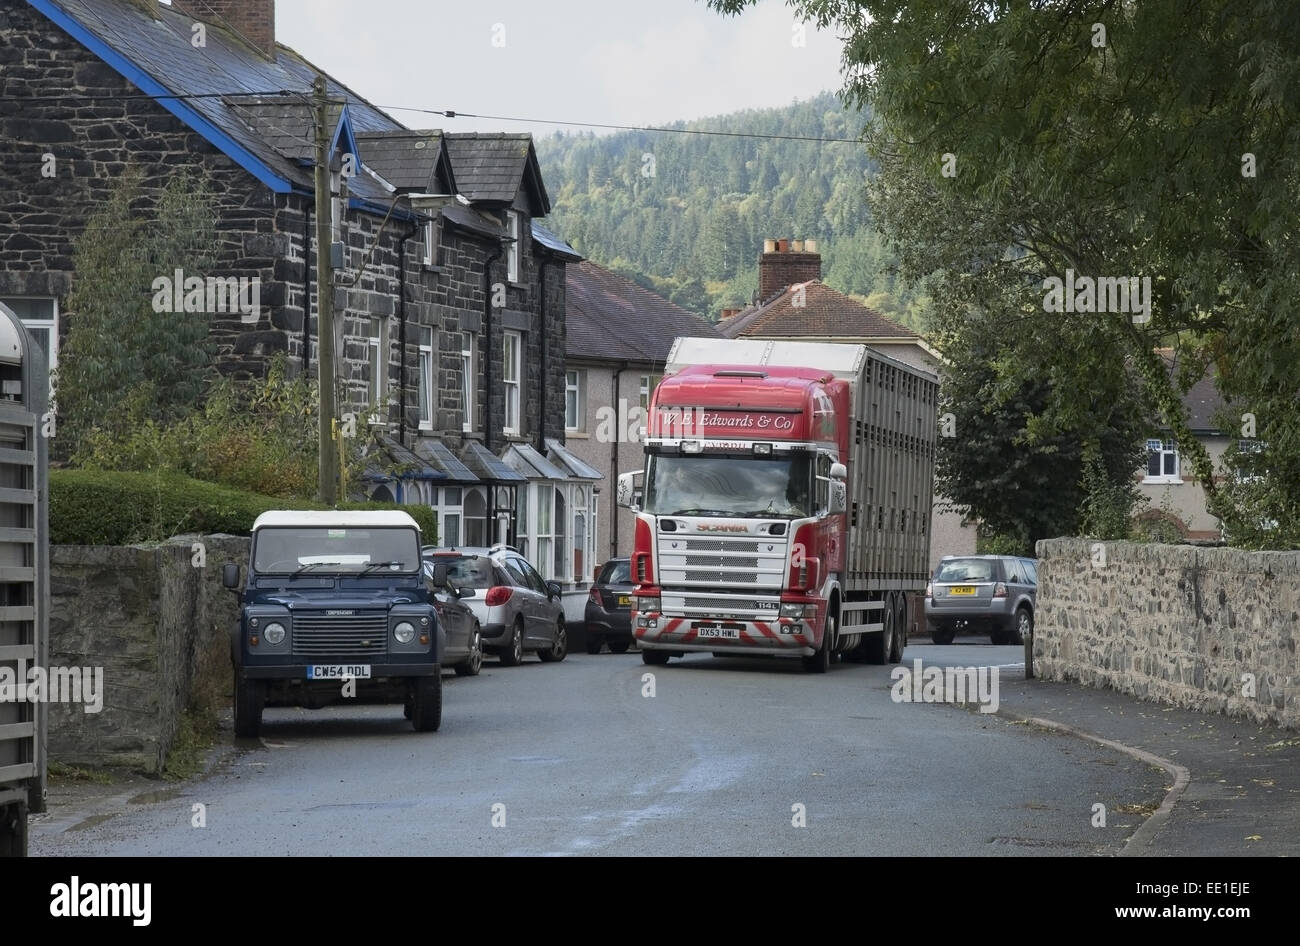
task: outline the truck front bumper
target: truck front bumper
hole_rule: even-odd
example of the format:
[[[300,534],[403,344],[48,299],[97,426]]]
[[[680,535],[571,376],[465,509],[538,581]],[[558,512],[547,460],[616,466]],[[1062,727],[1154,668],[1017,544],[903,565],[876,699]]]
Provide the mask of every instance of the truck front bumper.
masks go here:
[[[796,657],[813,655],[816,651],[812,629],[801,623],[781,623],[777,621],[712,621],[656,614],[656,627],[642,627],[633,622],[633,634],[640,647],[646,650],[666,650],[682,652],[707,652]],[[708,629],[716,626],[729,636],[715,636]]]

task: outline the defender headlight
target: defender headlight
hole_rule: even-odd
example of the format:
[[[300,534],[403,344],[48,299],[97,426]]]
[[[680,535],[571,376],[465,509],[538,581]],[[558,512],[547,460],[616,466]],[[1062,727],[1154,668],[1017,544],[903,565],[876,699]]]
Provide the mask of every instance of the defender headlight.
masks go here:
[[[397,624],[394,630],[394,636],[399,643],[408,644],[414,639],[415,633],[415,629],[414,625],[406,621]]]
[[[275,645],[282,643],[286,635],[286,631],[284,626],[276,621],[267,625],[263,633],[263,637],[268,644]]]

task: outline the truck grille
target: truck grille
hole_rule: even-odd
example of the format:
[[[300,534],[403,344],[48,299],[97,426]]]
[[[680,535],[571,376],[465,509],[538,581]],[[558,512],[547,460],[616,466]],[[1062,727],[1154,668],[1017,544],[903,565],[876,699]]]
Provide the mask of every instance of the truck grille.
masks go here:
[[[386,612],[363,613],[349,616],[299,612],[294,614],[292,624],[292,654],[299,656],[314,657],[343,656],[383,656],[387,649],[388,621]]]
[[[764,602],[756,596],[706,596],[664,591],[662,597],[663,606],[666,612],[683,615],[689,618],[719,618],[730,617],[743,620],[758,621],[775,621],[779,613],[779,598],[774,597]],[[771,604],[768,608],[759,607],[761,603]]]
[[[681,534],[661,533],[658,537],[659,569],[658,575],[659,583],[666,588],[697,586],[711,586],[727,590],[747,587],[779,590],[783,583],[788,538],[768,538],[711,536],[707,538],[686,537]]]

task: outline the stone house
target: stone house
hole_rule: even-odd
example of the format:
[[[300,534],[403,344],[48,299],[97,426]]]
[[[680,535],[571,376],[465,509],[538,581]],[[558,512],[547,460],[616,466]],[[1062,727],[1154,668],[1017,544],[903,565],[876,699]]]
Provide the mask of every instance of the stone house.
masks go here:
[[[644,456],[640,437],[650,396],[661,375],[674,339],[680,336],[719,337],[712,324],[636,283],[591,262],[584,261],[567,268],[567,328],[565,374],[565,443],[573,454],[601,473],[592,523],[595,557],[588,559],[587,576],[608,558],[632,553],[634,514],[614,504],[615,484],[620,473],[643,468]]]
[[[822,260],[815,241],[767,240],[759,261],[759,288],[756,303],[742,310],[724,310],[717,329],[726,337],[864,344],[894,359],[941,376],[942,357],[915,332],[821,282]],[[930,563],[932,568],[945,555],[974,554],[976,543],[976,524],[947,506],[947,500],[935,495],[930,524]]]
[[[8,0],[0,9],[0,132],[7,142],[0,159],[0,299],[24,317],[57,371],[59,344],[76,314],[65,307],[73,276],[73,243],[129,164],[143,170],[145,194],[153,198],[180,168],[204,175],[216,195],[219,261],[210,277],[256,281],[260,303],[255,311],[208,311],[218,370],[237,377],[258,377],[281,352],[293,370],[317,373],[313,83],[320,70],[275,39],[274,0]],[[534,222],[551,208],[529,135],[443,134],[407,128],[327,75],[332,247],[339,412],[352,411],[378,428],[380,449],[372,453],[367,490],[378,497],[431,504],[438,512],[444,542],[527,541],[538,530],[536,506],[525,506],[543,479],[518,458],[564,440],[565,268],[581,257]],[[558,485],[571,486],[575,474],[551,464]],[[551,559],[536,558],[549,578],[558,574]]]

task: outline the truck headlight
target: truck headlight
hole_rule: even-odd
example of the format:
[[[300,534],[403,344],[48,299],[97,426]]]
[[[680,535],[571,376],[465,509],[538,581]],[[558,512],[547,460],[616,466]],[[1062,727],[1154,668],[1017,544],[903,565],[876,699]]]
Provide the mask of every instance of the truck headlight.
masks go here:
[[[282,643],[286,635],[286,631],[283,625],[277,622],[274,622],[267,625],[263,633],[263,637],[268,644],[275,645]]]
[[[399,643],[408,644],[414,639],[415,633],[415,629],[414,625],[406,621],[397,624],[394,630],[394,636]]]

